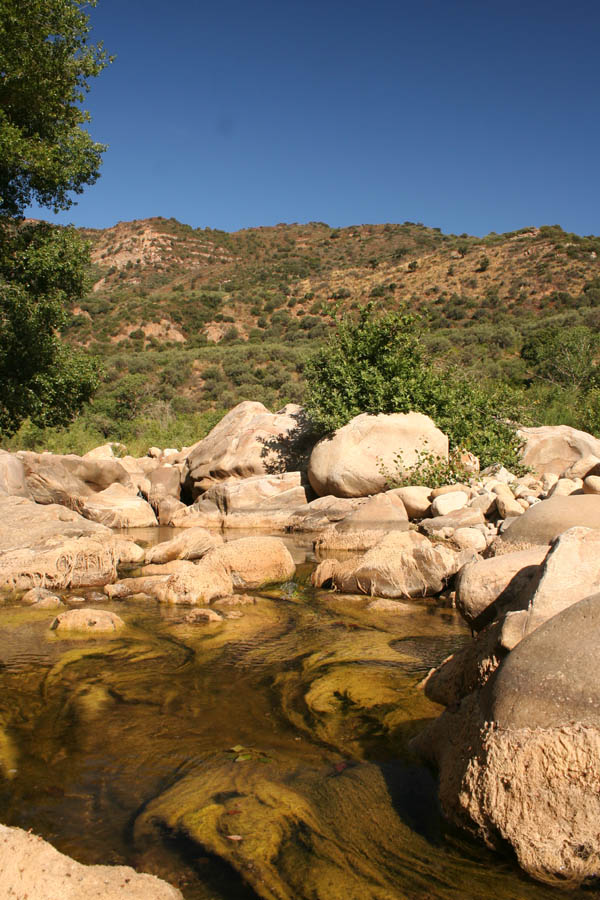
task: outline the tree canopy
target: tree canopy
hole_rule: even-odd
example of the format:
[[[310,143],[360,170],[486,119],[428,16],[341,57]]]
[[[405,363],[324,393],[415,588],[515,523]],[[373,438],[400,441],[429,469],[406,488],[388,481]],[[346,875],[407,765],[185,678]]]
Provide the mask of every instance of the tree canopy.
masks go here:
[[[94,141],[83,126],[90,118],[82,106],[90,81],[109,61],[101,45],[88,43],[90,24],[83,7],[95,6],[95,1],[65,0],[0,0],[0,433],[11,434],[27,416],[38,424],[66,424],[90,395],[97,381],[92,360],[63,346],[57,334],[66,323],[66,307],[85,292],[88,249],[74,229],[53,227],[44,222],[22,221],[27,207],[34,202],[55,211],[68,209],[84,187],[97,181],[104,146]]]

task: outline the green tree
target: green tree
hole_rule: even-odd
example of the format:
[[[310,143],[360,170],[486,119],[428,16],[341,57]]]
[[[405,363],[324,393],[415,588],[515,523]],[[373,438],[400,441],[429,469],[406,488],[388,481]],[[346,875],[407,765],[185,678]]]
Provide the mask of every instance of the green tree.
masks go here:
[[[597,362],[600,352],[600,338],[596,331],[583,325],[569,327],[553,326],[537,330],[524,344],[521,351],[521,356],[529,365],[534,377],[542,381],[561,387],[574,388],[581,392],[600,387],[600,372]]]
[[[373,414],[416,411],[428,414],[449,437],[452,448],[464,448],[478,455],[483,466],[498,462],[513,466],[517,464],[519,443],[513,418],[523,415],[519,396],[505,386],[489,387],[470,379],[461,371],[434,362],[429,358],[422,342],[423,321],[412,314],[391,312],[376,318],[372,303],[359,310],[358,319],[339,321],[336,335],[307,361],[304,371],[307,383],[305,406],[312,423],[321,434],[330,433],[361,413]]]
[[[101,45],[88,44],[89,20],[82,8],[96,5],[92,0],[0,0],[0,432],[9,436],[27,416],[38,425],[56,425],[68,422],[91,394],[97,381],[93,361],[61,344],[58,334],[66,323],[66,308],[86,290],[85,272],[88,262],[88,247],[72,228],[52,228],[48,223],[23,221],[25,208],[33,202],[56,211],[69,209],[75,195],[97,179],[104,146],[93,141],[83,125],[90,117],[81,105],[91,79],[109,62]]]

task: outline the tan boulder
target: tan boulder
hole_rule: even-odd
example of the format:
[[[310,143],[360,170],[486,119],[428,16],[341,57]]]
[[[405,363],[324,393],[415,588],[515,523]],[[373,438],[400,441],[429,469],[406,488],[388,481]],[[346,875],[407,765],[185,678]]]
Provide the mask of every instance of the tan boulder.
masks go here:
[[[431,499],[432,491],[428,486],[415,485],[398,488],[386,492],[386,494],[399,496],[405,507],[409,519],[421,519],[429,514],[431,506]]]
[[[293,577],[295,570],[294,561],[284,542],[278,538],[264,537],[247,537],[227,542],[208,552],[198,565],[217,569],[222,566],[231,576],[235,590],[243,590],[259,588],[268,584],[286,581]]]
[[[600,475],[589,475],[585,477],[583,484],[583,490],[584,494],[593,494],[597,495],[600,494]]]
[[[20,496],[30,498],[30,493],[26,481],[25,472],[22,461],[15,455],[0,449],[0,494],[5,494],[13,496]]]
[[[110,442],[93,449],[82,455],[83,459],[95,460],[112,459],[118,454],[125,453],[127,449],[124,444],[116,442]]]
[[[49,628],[60,633],[65,632],[76,632],[108,634],[113,634],[125,628],[125,622],[117,615],[109,611],[89,608],[79,608],[69,610],[58,615]]]
[[[341,521],[325,530],[314,542],[314,549],[319,554],[329,550],[368,550],[380,541],[384,532],[399,531],[407,531],[409,526],[407,514],[402,499],[388,492],[370,497]]]
[[[117,459],[87,459],[73,455],[57,455],[49,453],[37,453],[21,451],[18,455],[23,464],[28,488],[33,499],[40,504],[58,503],[81,512],[86,498],[115,484],[120,485],[134,493],[136,489],[130,475]]]
[[[362,498],[340,498],[330,495],[320,497],[293,511],[290,516],[288,530],[294,532],[318,532],[344,519],[366,501]]]
[[[287,472],[269,475],[258,475],[240,479],[229,479],[211,487],[202,496],[202,500],[212,502],[225,515],[235,512],[277,509],[294,509],[307,503],[306,491],[302,485],[301,472]]]
[[[402,461],[399,473],[406,472],[418,461],[419,452],[424,451],[444,460],[448,460],[448,440],[429,417],[412,411],[406,414],[373,415],[361,414],[336,431],[332,437],[321,440],[312,451],[309,464],[308,475],[311,485],[319,496],[330,494],[341,497],[360,497],[384,491],[387,485],[387,471],[396,472],[399,453]]]
[[[477,630],[495,618],[514,602],[522,599],[525,606],[541,576],[543,562],[548,552],[547,545],[484,559],[473,560],[465,565],[458,574],[455,585],[457,608],[468,623]]]
[[[475,527],[463,527],[455,530],[452,536],[452,542],[462,550],[472,550],[478,553],[482,553],[486,548],[488,542],[483,531]]]
[[[465,507],[469,499],[469,495],[465,492],[461,490],[451,490],[435,496],[431,505],[431,514],[436,517],[448,515],[456,511]]]
[[[524,513],[524,509],[520,502],[512,496],[508,497],[504,495],[498,495],[496,499],[496,508],[499,516],[503,519],[510,518],[522,515]]]
[[[577,479],[560,477],[547,493],[548,498],[554,496],[568,496],[578,491],[581,491],[583,484],[582,480],[578,478]]]
[[[565,425],[555,426],[527,427],[519,430],[519,435],[524,441],[521,457],[522,463],[538,474],[553,473],[559,476],[575,463],[588,456],[600,457],[600,440],[592,435]]]
[[[86,498],[81,509],[83,516],[91,520],[113,528],[154,526],[158,524],[155,514],[150,505],[144,500],[120,484],[116,483],[105,489]]]
[[[202,558],[208,551],[223,542],[221,536],[213,534],[203,528],[192,528],[168,541],[162,542],[149,549],[146,554],[146,563],[161,564],[177,559],[182,560],[194,560]]]
[[[594,495],[574,494],[569,496],[558,496],[539,502],[532,506],[521,516],[512,521],[502,533],[500,540],[504,543],[525,544],[550,544],[558,535],[574,526],[581,526],[600,529],[600,497]]]
[[[127,866],[84,865],[61,853],[40,837],[22,829],[0,825],[0,883],[3,896],[7,898],[30,898],[34,900],[120,900],[184,900],[180,891],[152,875],[142,874]]]
[[[291,461],[304,428],[304,420],[302,408],[291,404],[276,413],[271,413],[259,402],[245,401],[233,408],[211,431],[206,437],[189,449],[185,461],[185,479],[187,487],[194,498],[214,484],[232,477],[241,478],[284,471],[297,466]]]
[[[380,542],[363,556],[341,561],[326,558],[313,573],[312,582],[317,587],[332,586],[345,593],[360,593],[392,598],[424,597],[437,594],[444,588],[449,578],[456,573],[471,555],[457,552],[444,545],[434,545],[425,537],[415,532],[392,532],[384,537]]]
[[[161,503],[167,498],[179,501],[180,499],[181,483],[180,485],[181,474],[178,468],[173,466],[159,466],[151,471],[148,476],[149,486],[147,498],[150,504],[157,513]]]
[[[452,536],[455,531],[460,528],[472,527],[485,524],[485,520],[484,516],[480,509],[464,507],[451,512],[447,515],[423,519],[419,526],[419,530],[427,536],[436,537]]]

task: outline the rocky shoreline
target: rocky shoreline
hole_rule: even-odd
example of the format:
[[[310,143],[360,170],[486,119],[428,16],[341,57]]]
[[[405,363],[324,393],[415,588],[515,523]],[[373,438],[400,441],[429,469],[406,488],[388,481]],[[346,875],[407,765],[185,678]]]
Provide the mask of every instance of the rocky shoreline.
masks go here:
[[[274,534],[307,534],[320,561],[311,578],[316,587],[372,596],[388,606],[414,598],[440,596],[455,605],[474,633],[472,641],[430,673],[420,689],[447,709],[416,738],[413,747],[440,770],[440,799],[447,818],[495,847],[511,845],[523,869],[538,880],[564,885],[592,884],[600,875],[597,823],[600,819],[600,708],[594,668],[600,623],[600,440],[565,426],[522,430],[525,475],[517,476],[497,465],[479,473],[476,459],[467,460],[471,470],[464,483],[435,487],[419,484],[388,490],[384,474],[399,452],[408,470],[425,446],[442,460],[448,458],[448,440],[428,418],[419,414],[360,416],[313,448],[301,408],[292,405],[273,415],[259,403],[240,403],[201,442],[182,451],[152,449],[146,458],[116,457],[111,444],[83,456],[0,452],[0,593],[28,605],[57,611],[52,628],[72,634],[118,634],[126,626],[119,616],[93,607],[93,590],[112,600],[146,599],[162,604],[190,606],[195,623],[211,622],[232,614],[212,605],[251,590],[293,579],[296,566],[283,540]],[[18,877],[8,859],[25,840],[28,863],[53,848],[3,827],[0,868],[3,879]],[[160,525],[178,529],[171,539],[147,549],[124,530]],[[180,893],[166,885],[138,889],[120,873],[119,897],[177,897]],[[62,609],[64,591],[83,593],[79,608]],[[89,894],[81,875],[77,897]],[[224,541],[238,530],[253,534]]]

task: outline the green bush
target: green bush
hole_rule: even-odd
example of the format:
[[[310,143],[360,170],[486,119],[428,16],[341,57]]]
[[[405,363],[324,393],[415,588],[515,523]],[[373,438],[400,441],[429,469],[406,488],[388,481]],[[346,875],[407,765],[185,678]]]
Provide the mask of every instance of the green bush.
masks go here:
[[[452,448],[464,448],[476,454],[484,467],[497,461],[509,466],[517,466],[519,442],[513,420],[516,412],[524,417],[521,394],[505,385],[493,387],[483,385],[480,379],[470,378],[461,370],[438,366],[427,358],[422,341],[423,322],[410,313],[389,313],[376,318],[372,304],[361,308],[357,320],[340,322],[336,333],[325,347],[315,353],[305,364],[307,386],[306,403],[307,411],[316,428],[323,434],[332,432],[360,413],[387,413],[417,411],[429,415],[449,437]]]

